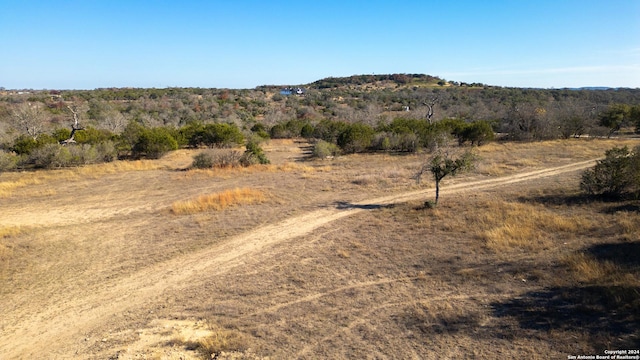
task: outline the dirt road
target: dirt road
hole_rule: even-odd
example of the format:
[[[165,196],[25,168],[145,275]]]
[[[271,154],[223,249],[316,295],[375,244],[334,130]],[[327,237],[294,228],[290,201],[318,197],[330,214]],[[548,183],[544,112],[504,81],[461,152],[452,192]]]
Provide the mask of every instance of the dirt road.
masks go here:
[[[324,208],[288,218],[278,223],[265,225],[232,238],[217,246],[193,252],[144,268],[129,275],[91,285],[82,296],[59,297],[55,300],[32,303],[24,301],[8,309],[2,309],[2,316],[0,340],[0,359],[63,358],[84,358],[82,339],[90,331],[101,326],[112,317],[140,307],[151,301],[159,294],[167,291],[180,292],[188,288],[191,281],[203,273],[211,275],[228,273],[233,269],[242,266],[246,258],[262,253],[273,245],[304,236],[321,227],[359,212],[386,205],[431,197],[433,190],[420,190],[370,199],[352,203],[329,204]],[[577,171],[592,166],[595,161],[589,160],[562,166],[497,178],[461,183],[442,188],[442,195],[471,191],[478,191]],[[117,214],[117,210],[97,209],[88,220],[97,220],[101,214]],[[17,213],[3,219],[9,222],[18,218],[24,221],[34,214]],[[49,214],[57,213],[55,209],[48,209]]]

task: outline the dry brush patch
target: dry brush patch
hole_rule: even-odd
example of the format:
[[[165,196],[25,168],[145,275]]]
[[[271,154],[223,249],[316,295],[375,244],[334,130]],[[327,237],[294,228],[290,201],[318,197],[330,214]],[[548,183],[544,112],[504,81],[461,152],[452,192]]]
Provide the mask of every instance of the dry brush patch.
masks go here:
[[[192,200],[178,201],[172,204],[171,211],[175,214],[192,214],[212,210],[223,210],[231,206],[249,204],[261,203],[265,201],[266,197],[265,193],[257,189],[245,188],[236,188],[231,190],[227,190],[212,194],[201,195]]]
[[[476,236],[485,243],[487,247],[498,253],[515,251],[542,251],[554,245],[554,240],[557,240],[558,235],[563,236],[575,237],[577,233],[583,233],[599,225],[579,216],[554,213],[541,205],[503,201],[485,201],[477,207],[478,213],[468,215],[471,225],[476,231]]]

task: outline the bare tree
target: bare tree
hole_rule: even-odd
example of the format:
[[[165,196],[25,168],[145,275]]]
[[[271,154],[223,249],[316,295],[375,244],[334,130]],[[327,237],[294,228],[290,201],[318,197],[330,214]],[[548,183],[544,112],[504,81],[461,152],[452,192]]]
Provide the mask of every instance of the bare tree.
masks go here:
[[[429,123],[430,124],[432,123],[432,119],[434,112],[433,110],[436,103],[437,103],[438,99],[439,98],[435,97],[431,99],[430,102],[424,102],[423,104],[427,106],[428,108],[428,110],[426,116],[427,120]]]
[[[46,116],[42,108],[44,106],[39,103],[30,103],[26,102],[18,105],[12,112],[11,116],[14,127],[18,128],[20,131],[24,131],[27,135],[32,137],[35,140],[38,136],[44,132],[46,121]]]
[[[110,109],[105,113],[100,115],[101,119],[98,119],[104,127],[113,133],[120,133],[125,127],[127,123],[127,119],[122,115],[122,113],[114,109]]]
[[[80,130],[84,130],[85,129],[81,127],[79,123],[79,114],[78,109],[76,106],[68,105],[67,108],[72,112],[74,121],[72,125],[72,130],[68,139],[64,140],[62,140],[59,144],[66,145],[70,143],[75,143],[75,135],[76,131]]]

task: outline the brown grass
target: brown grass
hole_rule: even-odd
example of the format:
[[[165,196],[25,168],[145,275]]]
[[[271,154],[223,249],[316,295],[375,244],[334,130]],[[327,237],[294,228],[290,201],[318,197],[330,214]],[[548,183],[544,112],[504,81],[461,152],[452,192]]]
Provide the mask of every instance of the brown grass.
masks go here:
[[[615,146],[627,146],[632,147],[638,144],[637,140],[629,139],[567,139],[565,140],[555,140],[539,142],[525,142],[521,143],[505,142],[495,142],[487,144],[477,149],[478,156],[481,160],[476,168],[478,173],[491,176],[502,176],[524,168],[545,166],[551,161],[574,161],[592,159],[604,156],[604,151]]]
[[[286,173],[293,172],[300,173],[304,176],[316,173],[330,172],[333,168],[329,165],[321,166],[313,166],[302,164],[286,162],[282,164],[254,165],[247,167],[238,166],[232,167],[216,167],[209,169],[192,169],[180,175],[177,179],[191,179],[194,177],[204,177],[230,179],[237,176],[244,176],[253,174],[268,173]]]
[[[563,261],[566,266],[572,271],[576,280],[580,282],[593,283],[601,283],[606,282],[610,285],[615,285],[625,280],[626,276],[622,273],[620,267],[609,261],[600,261],[589,255],[579,252],[568,255]]]
[[[22,232],[21,228],[16,226],[3,226],[5,227],[0,226],[0,238],[7,238],[18,235]]]
[[[22,231],[21,227],[13,226],[0,226],[0,260],[6,259],[7,257],[11,256],[12,252],[11,247],[7,245],[7,240],[15,236],[19,235]]]
[[[396,156],[373,154],[340,157],[330,161],[286,162],[256,167],[205,171],[174,171],[191,162],[190,152],[183,152],[176,164],[172,154],[158,161],[89,166],[85,168],[0,175],[1,183],[13,193],[0,210],[31,226],[3,229],[9,237],[0,238],[10,256],[0,267],[0,307],[4,310],[0,348],[12,351],[15,358],[32,358],[47,351],[71,358],[133,358],[184,351],[185,345],[211,355],[246,348],[268,358],[506,358],[562,358],[569,354],[599,354],[605,343],[614,348],[629,348],[639,332],[616,334],[600,327],[615,312],[631,317],[621,325],[637,324],[637,317],[626,307],[606,308],[600,320],[580,323],[573,319],[589,316],[581,307],[585,284],[606,284],[608,278],[625,289],[638,284],[627,263],[596,257],[595,244],[639,241],[640,219],[637,211],[614,211],[610,208],[634,209],[616,204],[562,202],[563,194],[576,191],[578,173],[486,190],[444,195],[436,209],[423,209],[424,198],[401,205],[337,208],[336,203],[357,204],[375,197],[419,189],[426,191],[432,184],[417,186],[411,176],[424,158],[423,154]],[[209,265],[190,275],[182,260],[205,249],[219,250],[218,244],[243,238],[242,234],[296,218],[319,209],[348,215],[305,234],[270,246],[225,266]],[[529,144],[491,144],[480,148],[481,162],[494,167],[493,174],[518,172],[601,156],[613,142],[570,140]],[[156,319],[178,318],[207,319],[226,326],[199,337],[168,333],[156,342],[147,342],[138,330]],[[147,275],[166,274],[176,272],[180,283],[161,280],[144,301],[135,298],[149,288]],[[268,206],[239,206],[234,211],[198,212],[246,203],[223,189],[246,190],[249,205],[269,200]],[[477,172],[447,180],[446,184],[478,179]],[[110,298],[123,300],[120,307],[109,307],[110,289],[124,289]],[[37,224],[43,219],[68,216],[71,222]],[[101,315],[88,322],[83,309],[96,309]],[[50,188],[52,196],[33,199],[33,193],[46,194]],[[132,171],[124,176],[97,175]],[[197,212],[196,216],[173,216],[173,214]],[[269,189],[268,195],[256,189]]]
[[[15,190],[19,188],[37,184],[41,183],[41,179],[37,177],[29,178],[25,176],[12,180],[0,182],[0,198],[7,197],[11,196]]]
[[[244,351],[247,347],[247,339],[243,334],[235,330],[225,329],[217,326],[213,326],[210,328],[211,334],[195,341],[196,350],[200,352],[208,359],[223,352],[238,351]]]
[[[265,201],[266,197],[262,191],[249,188],[237,188],[232,190],[227,190],[218,193],[203,195],[191,200],[179,201],[172,204],[171,209],[174,214],[192,214],[212,210],[222,210],[231,206],[237,205],[261,203]]]
[[[8,179],[0,183],[0,198],[11,196],[17,189],[49,182],[60,181],[73,181],[83,179],[95,179],[108,174],[136,171],[143,171],[156,170],[162,168],[159,164],[150,160],[139,160],[135,161],[116,161],[108,163],[98,164],[66,169],[52,170],[46,171],[42,170],[30,172],[21,172],[1,174]],[[55,190],[51,190],[51,194],[55,194]]]
[[[476,229],[476,236],[485,242],[486,246],[498,253],[516,250],[539,251],[549,248],[553,243],[553,239],[558,233],[573,234],[591,228],[596,225],[587,220],[577,216],[558,214],[546,209],[541,205],[501,201],[488,201],[479,207],[476,214],[468,215],[473,223],[472,227]]]
[[[623,211],[615,212],[614,219],[617,225],[621,231],[621,236],[629,240],[640,240],[640,217],[638,213]]]

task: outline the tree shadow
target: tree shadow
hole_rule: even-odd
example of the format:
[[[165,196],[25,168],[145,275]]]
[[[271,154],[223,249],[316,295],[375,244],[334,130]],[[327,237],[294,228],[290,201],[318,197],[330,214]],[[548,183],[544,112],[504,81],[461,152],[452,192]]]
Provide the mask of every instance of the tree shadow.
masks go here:
[[[603,213],[611,215],[620,212],[640,212],[640,204],[634,203],[627,203],[625,204],[621,204],[616,206],[612,206],[604,209]]]
[[[588,335],[596,347],[609,346],[614,345],[619,348],[640,346],[640,288],[631,286],[604,286],[595,285],[580,287],[555,287],[540,291],[529,292],[523,296],[503,302],[495,302],[491,304],[494,316],[501,318],[511,318],[517,320],[520,328],[525,329],[546,332],[553,330],[560,331],[573,331],[577,330]],[[611,344],[611,340],[619,343]]]
[[[579,330],[588,335],[595,348],[640,348],[640,288],[635,280],[625,279],[636,279],[640,273],[640,242],[597,244],[589,247],[584,252],[600,262],[608,262],[617,266],[619,273],[615,284],[604,278],[588,284],[552,287],[539,291],[529,292],[520,297],[503,302],[494,302],[491,306],[495,317],[515,319],[522,329],[541,331],[559,330],[564,331]]]
[[[333,204],[335,204],[336,208],[341,210],[348,209],[355,209],[372,210],[386,208],[391,208],[395,205],[391,204],[385,204],[387,205],[379,204],[355,204],[350,202],[342,201],[337,201]]]
[[[533,203],[545,205],[557,205],[575,206],[591,204],[613,204],[610,206],[604,207],[600,212],[611,215],[620,212],[640,212],[640,203],[636,200],[627,198],[611,196],[595,196],[584,194],[550,194],[535,196],[521,196],[517,198],[518,201],[524,203]]]
[[[600,261],[608,261],[620,267],[624,271],[635,273],[635,275],[639,275],[640,271],[640,242],[636,241],[637,242],[612,243],[607,243],[594,245],[588,248],[586,252],[595,258]]]
[[[587,195],[581,194],[545,194],[547,195],[529,196],[521,196],[517,198],[518,201],[524,203],[536,203],[544,205],[582,205],[592,203],[598,200]]]

